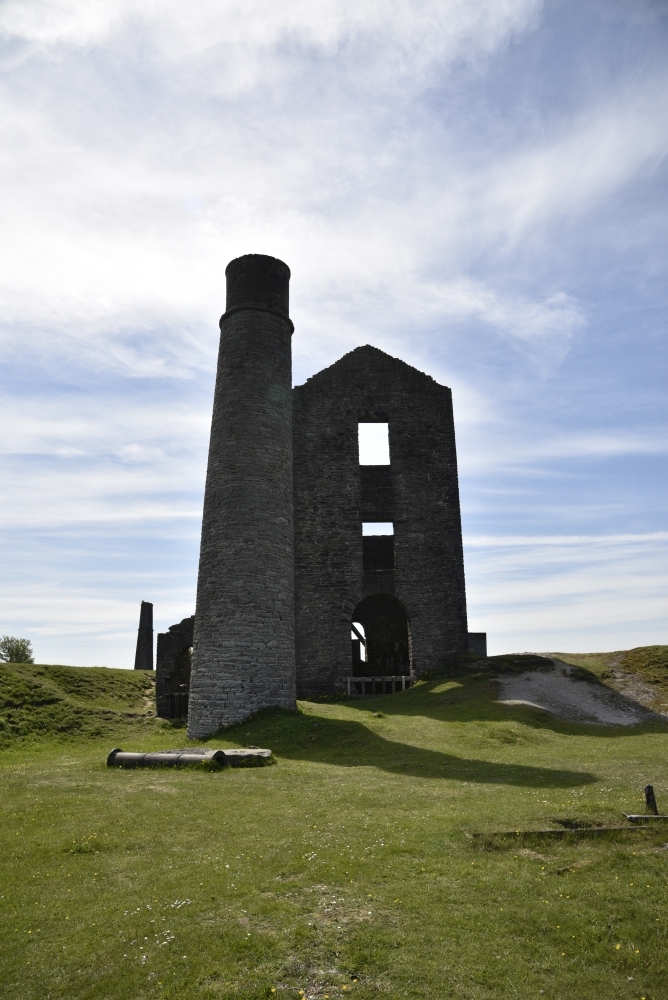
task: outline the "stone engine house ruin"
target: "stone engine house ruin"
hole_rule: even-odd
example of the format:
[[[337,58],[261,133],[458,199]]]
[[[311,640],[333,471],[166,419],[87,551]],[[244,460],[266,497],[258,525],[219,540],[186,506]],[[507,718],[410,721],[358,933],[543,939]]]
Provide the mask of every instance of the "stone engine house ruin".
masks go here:
[[[204,505],[196,613],[157,637],[157,713],[169,717],[184,713],[184,694],[188,700],[188,732],[201,738],[266,706],[294,708],[297,697],[365,690],[355,677],[393,678],[392,691],[400,680],[445,667],[469,647],[454,425],[451,391],[425,374],[371,346],[359,347],[294,389],[291,377],[291,324],[288,308],[289,268],[279,260],[261,255],[246,255],[227,265],[227,307],[220,323],[221,334]],[[364,443],[371,436],[376,450],[366,457]]]
[[[467,622],[454,427],[450,390],[415,369],[371,346],[358,348],[293,390],[295,557],[295,619],[297,694],[335,692],[351,669],[351,622],[362,624],[368,653],[364,673],[374,675],[416,674],[443,667],[467,646]],[[376,437],[389,443],[389,464],[360,464],[359,435],[370,424],[378,425]],[[380,534],[365,534],[363,526],[384,525]]]

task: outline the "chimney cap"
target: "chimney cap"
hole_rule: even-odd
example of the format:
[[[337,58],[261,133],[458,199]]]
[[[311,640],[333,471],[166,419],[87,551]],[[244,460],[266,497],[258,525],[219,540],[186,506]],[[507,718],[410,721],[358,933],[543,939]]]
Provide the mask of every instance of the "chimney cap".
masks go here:
[[[227,283],[226,312],[245,306],[250,308],[254,306],[268,309],[289,318],[289,291],[290,269],[283,261],[267,255],[257,254],[248,254],[232,260],[227,266],[225,272]]]

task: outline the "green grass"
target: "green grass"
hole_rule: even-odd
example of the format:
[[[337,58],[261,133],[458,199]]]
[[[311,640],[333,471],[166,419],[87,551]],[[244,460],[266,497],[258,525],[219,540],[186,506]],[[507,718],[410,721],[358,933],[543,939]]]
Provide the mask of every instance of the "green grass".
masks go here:
[[[643,812],[643,785],[653,783],[660,806],[668,806],[668,726],[658,721],[624,730],[567,724],[539,711],[496,703],[489,671],[417,684],[410,692],[362,702],[302,703],[298,714],[270,710],[208,742],[210,746],[268,745],[275,752],[275,766],[205,773],[184,769],[106,769],[108,749],[157,749],[190,744],[183,729],[147,716],[146,687],[151,678],[131,672],[23,665],[0,668],[5,692],[1,845],[2,853],[0,995],[21,1000],[171,998],[359,998],[547,998],[551,1000],[638,998],[666,1000],[668,976],[666,891],[668,884],[668,828],[618,830],[622,810]],[[577,833],[564,830],[558,819],[591,826]],[[61,711],[78,726],[69,731],[58,722]]]

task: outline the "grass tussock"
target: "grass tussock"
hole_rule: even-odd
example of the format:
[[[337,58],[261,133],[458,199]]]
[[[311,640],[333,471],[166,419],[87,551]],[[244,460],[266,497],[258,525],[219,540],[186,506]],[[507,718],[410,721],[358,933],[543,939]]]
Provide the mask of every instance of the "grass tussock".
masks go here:
[[[20,1000],[123,1000],[143,997],[158,1000],[338,1000],[342,998],[404,1000],[514,1000],[518,997],[661,1000],[668,980],[668,930],[665,906],[668,828],[623,828],[622,811],[644,811],[643,785],[653,783],[660,806],[668,805],[668,726],[660,721],[622,728],[570,724],[525,706],[499,705],[494,695],[498,664],[479,664],[458,676],[432,678],[401,694],[363,701],[301,702],[298,711],[267,710],[203,743],[213,747],[254,745],[271,747],[277,763],[268,768],[119,769],[104,765],[111,746],[145,751],[187,744],[186,734],[146,714],[147,676],[130,672],[35,666],[7,667],[3,717],[18,712],[0,758],[2,886],[0,980],[4,997]],[[73,717],[79,728],[61,729]]]

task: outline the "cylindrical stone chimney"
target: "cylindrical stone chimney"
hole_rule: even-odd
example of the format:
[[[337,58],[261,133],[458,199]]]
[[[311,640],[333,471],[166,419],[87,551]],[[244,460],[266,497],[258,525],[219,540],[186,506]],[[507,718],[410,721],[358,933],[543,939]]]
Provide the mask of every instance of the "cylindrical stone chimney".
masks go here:
[[[291,338],[293,326],[289,318],[289,267],[273,257],[252,254],[232,260],[226,269],[227,289],[226,311],[220,322],[221,333],[204,503],[187,733],[194,737],[206,737],[223,725],[240,721],[256,710],[272,706],[295,708],[294,573],[291,376]]]

